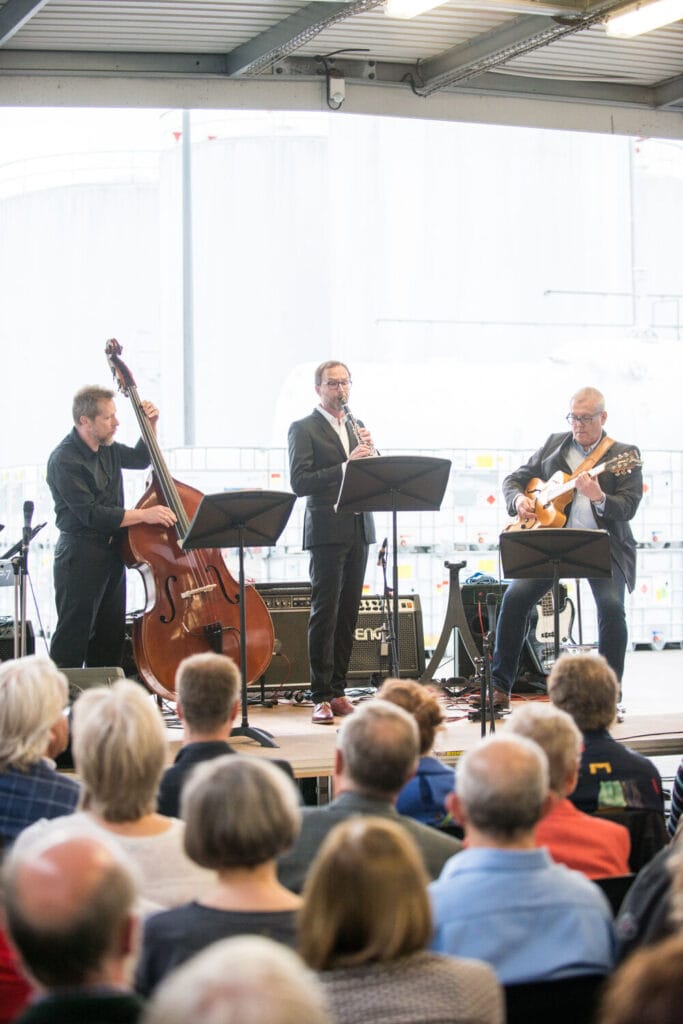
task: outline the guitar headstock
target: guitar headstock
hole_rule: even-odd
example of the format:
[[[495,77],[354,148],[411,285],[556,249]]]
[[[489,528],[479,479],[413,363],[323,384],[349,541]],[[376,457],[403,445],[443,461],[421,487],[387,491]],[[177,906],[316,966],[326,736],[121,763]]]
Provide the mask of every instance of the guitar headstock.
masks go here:
[[[130,388],[135,388],[136,384],[132,374],[127,366],[120,357],[122,351],[122,347],[117,339],[113,338],[108,340],[105,347],[105,351],[110,368],[120,391],[127,396]]]
[[[609,468],[612,473],[617,476],[624,475],[631,472],[635,468],[642,466],[642,460],[636,450],[631,450],[617,456],[609,462]]]

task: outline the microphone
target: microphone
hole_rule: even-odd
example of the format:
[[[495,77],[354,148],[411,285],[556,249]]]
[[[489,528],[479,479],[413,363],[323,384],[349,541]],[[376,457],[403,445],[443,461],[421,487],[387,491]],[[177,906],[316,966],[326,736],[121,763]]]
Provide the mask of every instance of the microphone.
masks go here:
[[[31,524],[34,511],[34,502],[29,500],[24,502],[23,509],[24,522],[23,533],[23,544],[27,546],[31,538]]]
[[[387,551],[388,539],[389,538],[385,537],[382,543],[380,550],[378,554],[377,566],[382,566],[385,564]]]
[[[486,596],[486,601],[488,624],[488,628],[490,632],[495,633],[496,625],[497,600],[495,594],[489,592]]]

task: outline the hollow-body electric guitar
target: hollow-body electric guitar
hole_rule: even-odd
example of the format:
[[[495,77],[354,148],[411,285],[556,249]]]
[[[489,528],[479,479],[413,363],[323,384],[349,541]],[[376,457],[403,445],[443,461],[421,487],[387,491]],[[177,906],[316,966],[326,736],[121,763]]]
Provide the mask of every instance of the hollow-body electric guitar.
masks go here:
[[[576,484],[577,473],[569,475],[559,470],[546,482],[538,478],[532,478],[527,484],[524,493],[534,501],[534,518],[524,521],[518,516],[513,523],[506,527],[507,531],[547,528],[562,528],[567,520],[564,510],[571,501]],[[608,470],[615,476],[623,475],[642,465],[642,461],[636,450],[632,449],[604,462],[587,471],[593,479]]]

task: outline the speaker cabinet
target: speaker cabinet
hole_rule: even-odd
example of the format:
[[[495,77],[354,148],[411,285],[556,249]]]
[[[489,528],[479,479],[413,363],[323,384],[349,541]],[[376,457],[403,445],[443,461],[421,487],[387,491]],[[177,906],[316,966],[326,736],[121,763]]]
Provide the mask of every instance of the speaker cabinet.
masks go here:
[[[483,654],[483,636],[488,631],[489,623],[486,601],[487,595],[492,594],[496,597],[497,615],[508,583],[497,582],[488,584],[464,584],[461,589],[463,605],[467,622],[478,650]],[[545,676],[530,645],[527,632],[522,650],[515,688],[515,692],[522,692],[525,684],[533,680],[545,680]],[[460,637],[458,641],[458,676],[469,677],[474,674],[475,669]],[[535,692],[539,687],[531,687]]]
[[[310,674],[307,649],[307,634],[311,597],[311,588],[309,582],[295,583],[264,583],[255,585],[270,613],[273,623],[275,637],[273,658],[263,677],[264,685],[275,687],[306,687],[310,685]]]
[[[101,686],[111,686],[119,679],[124,677],[124,669],[118,666],[106,667],[68,668],[61,669],[68,681],[70,702],[73,703],[81,693],[90,688]]]
[[[275,687],[310,687],[310,673],[307,648],[307,634],[311,596],[310,583],[264,583],[255,585],[271,614],[275,633],[274,656],[263,677],[264,685]],[[374,675],[387,675],[389,671],[389,655],[382,628],[385,621],[382,598],[378,596],[361,598],[348,676],[349,680],[367,679]],[[412,595],[399,598],[399,653],[400,675],[404,677],[419,678],[424,671],[425,657],[420,597]]]
[[[390,668],[389,652],[383,628],[386,618],[383,598],[379,596],[361,598],[358,621],[355,632],[348,679],[368,678],[373,675],[388,676]],[[401,677],[419,679],[425,668],[425,657],[421,607],[419,597],[415,595],[399,597],[399,635],[398,658]]]
[[[14,618],[0,618],[0,662],[11,660],[14,658]],[[27,621],[26,626],[26,653],[30,655],[35,654],[35,638],[31,621]]]

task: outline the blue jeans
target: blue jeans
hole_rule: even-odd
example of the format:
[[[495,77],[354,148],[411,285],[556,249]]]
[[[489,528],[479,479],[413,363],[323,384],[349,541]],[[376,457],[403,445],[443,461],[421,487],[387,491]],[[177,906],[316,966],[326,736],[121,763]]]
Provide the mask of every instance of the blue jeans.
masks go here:
[[[492,678],[496,687],[510,693],[516,680],[520,656],[528,626],[528,617],[531,610],[548,590],[550,580],[514,580],[506,589],[500,609],[492,665]],[[613,562],[613,576],[609,578],[587,579],[595,600],[598,618],[598,648],[614,671],[620,682],[622,678],[627,640],[627,629],[624,605],[625,581],[620,569]]]

